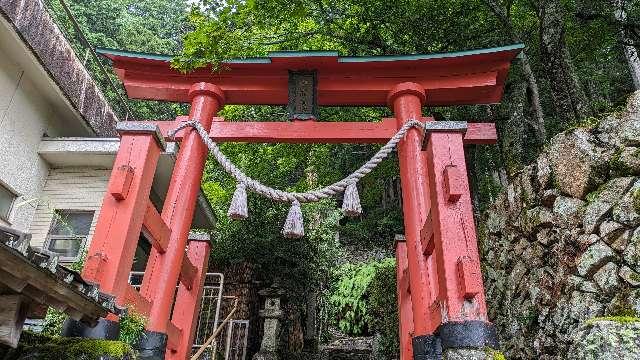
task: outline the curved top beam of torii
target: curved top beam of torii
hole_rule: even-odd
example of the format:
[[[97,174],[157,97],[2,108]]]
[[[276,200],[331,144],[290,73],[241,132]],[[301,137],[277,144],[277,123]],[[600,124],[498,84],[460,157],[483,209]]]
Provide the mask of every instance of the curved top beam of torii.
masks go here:
[[[224,91],[226,104],[287,105],[289,71],[317,70],[317,100],[319,106],[361,105],[366,106],[385,106],[390,90],[398,83],[413,82],[423,86],[427,94],[426,106],[436,106],[497,103],[501,100],[504,84],[511,62],[525,47],[521,44],[502,47],[442,54],[362,57],[343,57],[332,51],[272,52],[267,57],[231,60],[224,63],[225,70],[213,73],[209,67],[185,74],[170,67],[170,56],[139,53],[101,48],[96,51],[113,61],[113,67],[123,83],[130,98],[148,99],[178,102],[190,102],[188,92],[192,84],[199,82],[214,83]]]

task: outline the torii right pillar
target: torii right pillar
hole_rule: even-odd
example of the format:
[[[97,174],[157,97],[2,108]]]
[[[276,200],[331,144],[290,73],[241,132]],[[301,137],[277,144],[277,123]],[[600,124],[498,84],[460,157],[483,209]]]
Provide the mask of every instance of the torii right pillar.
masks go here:
[[[464,154],[463,140],[467,122],[441,121],[436,122],[429,118],[423,134],[419,129],[411,129],[399,146],[398,153],[403,194],[403,206],[410,288],[414,328],[412,336],[413,360],[440,360],[443,354],[461,349],[499,348],[495,326],[488,321],[477,241]],[[399,128],[405,122],[412,119],[422,119],[421,108],[429,94],[418,84],[409,82],[399,84],[389,93],[388,102],[394,112]]]

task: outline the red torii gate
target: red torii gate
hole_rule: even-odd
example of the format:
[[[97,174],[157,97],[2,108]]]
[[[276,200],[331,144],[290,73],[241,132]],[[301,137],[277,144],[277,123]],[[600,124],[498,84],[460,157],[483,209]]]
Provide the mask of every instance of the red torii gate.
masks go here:
[[[397,241],[398,277],[398,302],[400,317],[401,359],[437,359],[443,348],[497,346],[495,328],[488,322],[464,154],[463,144],[492,144],[497,139],[494,125],[485,123],[437,122],[422,116],[422,106],[498,103],[501,98],[510,63],[523,47],[522,45],[449,54],[365,57],[341,57],[333,52],[276,52],[267,57],[227,61],[223,71],[214,73],[209,68],[182,75],[169,66],[169,57],[104,49],[98,51],[111,60],[130,97],[190,103],[190,114],[170,121],[121,122],[117,125],[122,139],[82,277],[100,285],[101,291],[114,295],[118,304],[132,307],[149,318],[141,346],[143,359],[166,358],[185,359],[190,353],[210,244],[193,238],[184,254],[207,153],[206,147],[193,129],[181,130],[176,137],[181,143],[168,194],[161,213],[149,202],[149,194],[159,154],[170,131],[187,119],[199,121],[215,141],[311,143],[385,143],[408,119],[426,120],[425,132],[412,128],[398,146],[406,242]],[[289,105],[291,122],[226,122],[215,114],[226,104]],[[396,117],[378,122],[320,122],[315,120],[316,106],[340,106],[390,106]],[[141,230],[149,237],[153,246],[140,293],[126,283]],[[117,317],[112,315],[100,322],[99,329],[84,329],[84,335],[106,337],[117,335]],[[179,290],[174,302],[176,283]]]

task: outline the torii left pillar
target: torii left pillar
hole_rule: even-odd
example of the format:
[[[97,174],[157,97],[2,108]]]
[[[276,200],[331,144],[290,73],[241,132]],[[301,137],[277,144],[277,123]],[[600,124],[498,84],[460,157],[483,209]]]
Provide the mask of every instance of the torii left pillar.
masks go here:
[[[168,334],[172,330],[170,321],[174,296],[181,271],[189,232],[194,213],[208,151],[207,147],[193,128],[189,128],[184,131],[168,192],[164,204],[161,216],[165,223],[172,229],[168,246],[164,253],[152,248],[146,269],[141,290],[141,295],[152,302],[149,318],[141,345],[149,354],[148,359],[163,358],[169,344],[169,353],[179,351],[178,346],[172,346],[166,341],[183,336]],[[198,121],[208,132],[215,116],[224,103],[224,93],[218,86],[207,83],[196,83],[191,87],[189,94],[191,101],[189,120]]]

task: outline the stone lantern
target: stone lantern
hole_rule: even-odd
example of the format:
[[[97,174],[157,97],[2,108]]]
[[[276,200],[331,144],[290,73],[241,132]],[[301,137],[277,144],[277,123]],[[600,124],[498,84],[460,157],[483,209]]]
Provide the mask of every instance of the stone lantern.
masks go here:
[[[282,290],[281,290],[275,286],[259,291],[259,294],[265,298],[264,309],[260,311],[260,315],[264,320],[264,328],[260,351],[253,356],[253,360],[278,360],[278,349],[280,325],[280,320],[283,315],[281,308],[281,297],[283,294]]]

